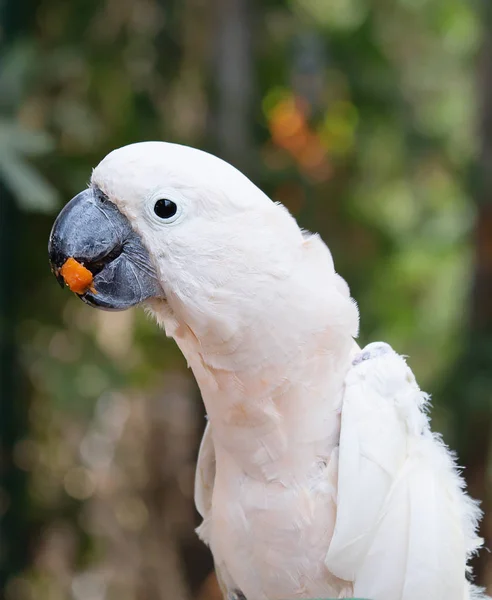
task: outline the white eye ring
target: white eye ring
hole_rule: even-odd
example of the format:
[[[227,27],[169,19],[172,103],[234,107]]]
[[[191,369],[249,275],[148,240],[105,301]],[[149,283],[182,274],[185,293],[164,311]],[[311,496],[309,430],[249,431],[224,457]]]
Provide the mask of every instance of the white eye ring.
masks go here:
[[[167,193],[166,190],[161,190],[156,192],[148,199],[147,210],[149,216],[153,222],[161,226],[173,223],[179,219],[183,212],[183,201],[181,197],[176,197],[176,193]]]

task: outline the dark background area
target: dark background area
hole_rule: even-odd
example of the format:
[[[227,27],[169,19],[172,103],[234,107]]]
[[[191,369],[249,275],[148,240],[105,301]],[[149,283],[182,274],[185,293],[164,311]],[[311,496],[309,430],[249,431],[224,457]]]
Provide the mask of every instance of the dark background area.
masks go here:
[[[0,0],[0,395],[1,402],[0,585],[7,600],[218,599],[209,553],[192,531],[198,523],[192,497],[196,453],[205,421],[198,391],[177,349],[140,310],[112,314],[91,310],[58,286],[47,265],[47,239],[58,209],[89,182],[91,170],[112,148],[141,140],[166,140],[192,145],[218,154],[248,174],[269,196],[286,204],[304,228],[320,232],[332,251],[337,269],[349,284],[361,311],[361,344],[382,339],[407,356],[421,386],[433,395],[433,425],[456,450],[472,494],[482,500],[486,515],[481,532],[491,546],[492,264],[492,6],[489,1],[443,0]],[[475,566],[478,582],[492,591],[492,555],[483,551]]]

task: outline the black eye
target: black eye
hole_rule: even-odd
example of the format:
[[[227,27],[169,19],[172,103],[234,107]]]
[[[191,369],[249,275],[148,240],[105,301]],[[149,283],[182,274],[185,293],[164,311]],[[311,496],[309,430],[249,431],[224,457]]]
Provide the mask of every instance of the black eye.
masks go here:
[[[177,205],[173,201],[166,199],[160,199],[156,201],[154,207],[154,211],[156,215],[160,218],[164,219],[168,219],[172,217],[176,214],[177,210]]]

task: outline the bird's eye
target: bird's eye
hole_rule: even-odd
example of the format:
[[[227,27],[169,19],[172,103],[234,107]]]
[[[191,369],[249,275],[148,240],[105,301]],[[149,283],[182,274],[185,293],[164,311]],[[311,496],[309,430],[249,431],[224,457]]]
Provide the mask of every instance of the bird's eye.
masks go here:
[[[166,199],[160,199],[155,202],[154,211],[157,216],[162,219],[169,219],[175,215],[177,211],[177,205],[173,201]]]

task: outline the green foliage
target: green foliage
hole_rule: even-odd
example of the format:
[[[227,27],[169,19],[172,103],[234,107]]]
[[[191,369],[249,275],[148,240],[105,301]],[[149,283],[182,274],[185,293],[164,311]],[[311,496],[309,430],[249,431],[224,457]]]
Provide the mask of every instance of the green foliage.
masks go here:
[[[118,316],[92,311],[57,287],[46,262],[46,242],[55,208],[86,186],[92,169],[107,152],[123,144],[148,139],[168,139],[223,152],[215,127],[219,111],[227,107],[219,71],[224,64],[217,52],[220,3],[199,0],[119,2],[115,0],[40,0],[29,32],[5,50],[0,75],[0,176],[22,209],[15,285],[20,297],[15,332],[28,389],[16,401],[22,406],[29,424],[14,450],[17,467],[30,478],[29,496],[23,499],[22,516],[32,536],[31,566],[11,577],[8,599],[84,597],[138,598],[138,572],[139,559],[157,544],[145,527],[145,515],[153,514],[165,533],[175,528],[175,506],[190,501],[188,471],[172,480],[168,463],[160,466],[150,485],[145,478],[150,463],[174,445],[172,435],[150,452],[142,441],[153,397],[186,366],[177,350],[141,311]],[[465,342],[474,256],[470,236],[477,213],[469,191],[469,175],[477,158],[475,56],[482,37],[479,15],[467,0],[401,0],[375,3],[368,0],[270,0],[249,4],[253,14],[246,39],[253,39],[251,84],[253,102],[245,123],[252,136],[250,152],[254,179],[273,199],[283,201],[304,227],[320,232],[332,251],[338,271],[346,278],[361,309],[361,344],[382,338],[406,356],[424,390],[440,390]],[[454,417],[464,418],[472,406],[489,405],[490,344],[477,345],[476,376],[470,383],[470,407],[462,396],[450,404],[447,394],[435,395],[434,426],[452,440]],[[178,498],[168,516],[152,511],[154,488]],[[174,436],[186,431],[187,417],[176,411]],[[111,552],[120,550],[121,565],[108,566]],[[466,364],[456,375],[464,382],[473,365]],[[114,580],[102,581],[99,570],[114,573]],[[145,549],[135,553],[135,538],[144,540]],[[190,533],[193,527],[191,512],[183,519]],[[113,520],[119,524],[110,534],[104,526]],[[86,448],[100,449],[99,463]],[[124,564],[124,555],[139,558]],[[197,441],[186,437],[187,448]],[[181,538],[170,545],[181,548]]]
[[[55,146],[53,138],[44,130],[27,128],[21,125],[15,117],[15,113],[26,97],[29,79],[32,75],[35,52],[33,44],[19,42],[4,53],[0,75],[0,177],[22,209],[30,211],[53,212],[58,203],[59,195],[55,187],[44,177],[29,159],[42,157],[54,150]]]
[[[0,119],[0,176],[9,188],[23,210],[47,212],[52,213],[58,204],[59,195],[57,191],[39,172],[27,159],[31,156],[40,156],[52,150],[54,146],[52,139],[44,132],[29,131],[10,121]]]

